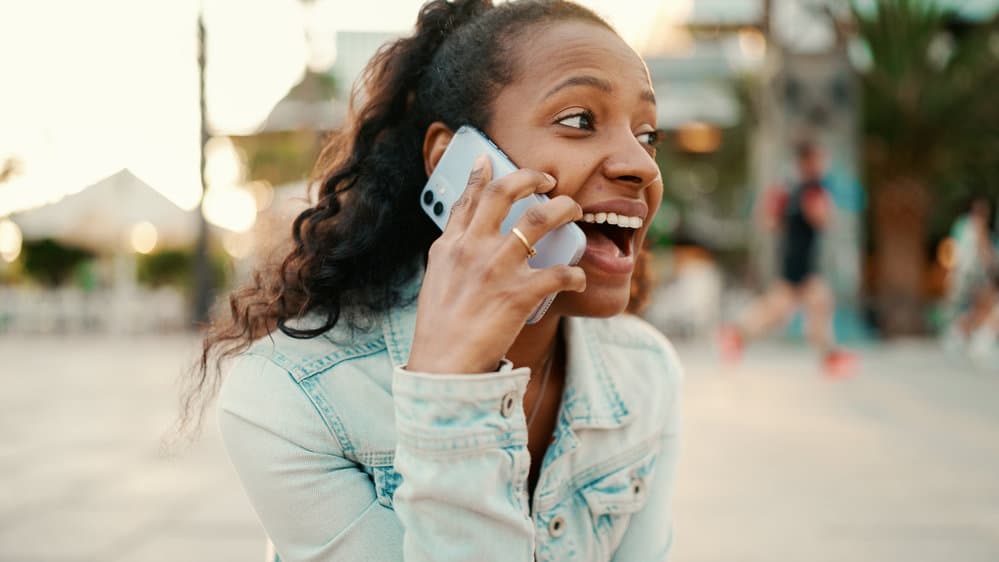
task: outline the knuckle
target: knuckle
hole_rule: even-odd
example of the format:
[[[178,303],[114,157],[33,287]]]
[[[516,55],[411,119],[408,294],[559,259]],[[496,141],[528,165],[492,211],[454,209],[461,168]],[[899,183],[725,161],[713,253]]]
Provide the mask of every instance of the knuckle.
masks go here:
[[[561,285],[568,285],[572,284],[575,280],[575,276],[573,271],[567,267],[563,267],[558,269],[556,273],[556,277],[558,281]]]
[[[443,237],[433,242],[429,248],[428,255],[429,260],[441,259],[448,251],[448,244]]]
[[[508,190],[506,182],[499,180],[488,183],[484,186],[484,190],[487,196],[494,197],[500,197],[505,195]]]
[[[484,168],[479,168],[474,169],[469,176],[467,183],[467,187],[480,187],[483,183],[485,172]]]
[[[542,227],[546,225],[548,221],[548,217],[545,211],[539,206],[533,206],[524,213],[524,218],[527,224],[533,227]]]

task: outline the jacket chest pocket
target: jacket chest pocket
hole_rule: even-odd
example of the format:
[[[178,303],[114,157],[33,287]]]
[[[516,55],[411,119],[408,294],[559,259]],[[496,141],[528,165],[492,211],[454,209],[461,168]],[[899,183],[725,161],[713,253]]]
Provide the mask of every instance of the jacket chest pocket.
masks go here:
[[[643,455],[639,459],[594,480],[580,488],[579,492],[585,502],[592,520],[594,535],[600,544],[604,558],[608,558],[619,546],[632,515],[642,510],[646,504],[656,458],[656,451],[650,451]]]
[[[393,508],[393,497],[396,490],[402,482],[402,476],[394,469],[393,465],[387,466],[374,466],[369,469],[374,483],[377,501],[384,506],[389,508]]]

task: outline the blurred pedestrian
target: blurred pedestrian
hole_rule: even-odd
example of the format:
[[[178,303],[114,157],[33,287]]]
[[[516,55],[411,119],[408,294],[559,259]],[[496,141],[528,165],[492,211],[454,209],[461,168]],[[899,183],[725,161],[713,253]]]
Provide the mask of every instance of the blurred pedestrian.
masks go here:
[[[778,232],[780,243],[780,279],[745,310],[738,322],[721,327],[718,342],[723,359],[734,362],[740,358],[747,342],[761,336],[788,321],[797,308],[802,307],[806,314],[806,330],[809,340],[819,353],[821,364],[827,375],[842,376],[852,373],[856,360],[854,355],[836,346],[832,326],[835,303],[833,293],[817,269],[820,233],[833,221],[834,206],[824,183],[825,155],[820,146],[805,140],[796,147],[795,155],[798,178],[789,189],[772,190],[765,195],[758,216],[764,227]]]
[[[966,212],[956,219],[950,233],[954,251],[954,260],[948,276],[946,303],[948,324],[944,332],[944,345],[949,351],[962,352],[966,350],[973,356],[980,357],[987,355],[996,338],[995,317],[999,302],[999,256],[996,237],[992,235],[990,226],[992,206],[987,198],[978,195],[969,202]]]
[[[950,239],[953,244],[953,264],[948,274],[946,304],[949,323],[947,336],[953,346],[955,338],[959,341],[966,340],[974,329],[977,318],[981,315],[982,297],[978,294],[989,289],[989,275],[992,269],[999,265],[989,226],[990,221],[991,205],[987,198],[978,196],[971,199],[967,207],[967,211],[956,219],[950,231]]]
[[[963,319],[966,324],[963,328],[967,332],[968,350],[969,359],[992,370],[999,370],[999,361],[996,357],[999,352],[999,266],[994,262],[990,269],[988,282],[979,289],[973,304]]]

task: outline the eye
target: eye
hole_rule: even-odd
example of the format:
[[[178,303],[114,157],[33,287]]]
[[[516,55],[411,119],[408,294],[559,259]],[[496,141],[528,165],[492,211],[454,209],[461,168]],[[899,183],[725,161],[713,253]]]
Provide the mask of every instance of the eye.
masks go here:
[[[661,139],[661,135],[659,131],[649,131],[651,132],[640,133],[637,137],[639,141],[646,145],[650,147],[656,147],[660,143]]]
[[[586,130],[593,130],[594,126],[594,117],[592,113],[588,111],[582,111],[558,119],[557,123],[574,128]]]

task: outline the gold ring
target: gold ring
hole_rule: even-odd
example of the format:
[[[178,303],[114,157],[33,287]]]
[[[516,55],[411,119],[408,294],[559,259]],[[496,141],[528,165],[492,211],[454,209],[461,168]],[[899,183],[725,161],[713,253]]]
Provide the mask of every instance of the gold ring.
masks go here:
[[[511,231],[523,244],[527,250],[529,259],[534,257],[537,253],[537,251],[528,241],[526,237],[517,227],[513,227]]]

